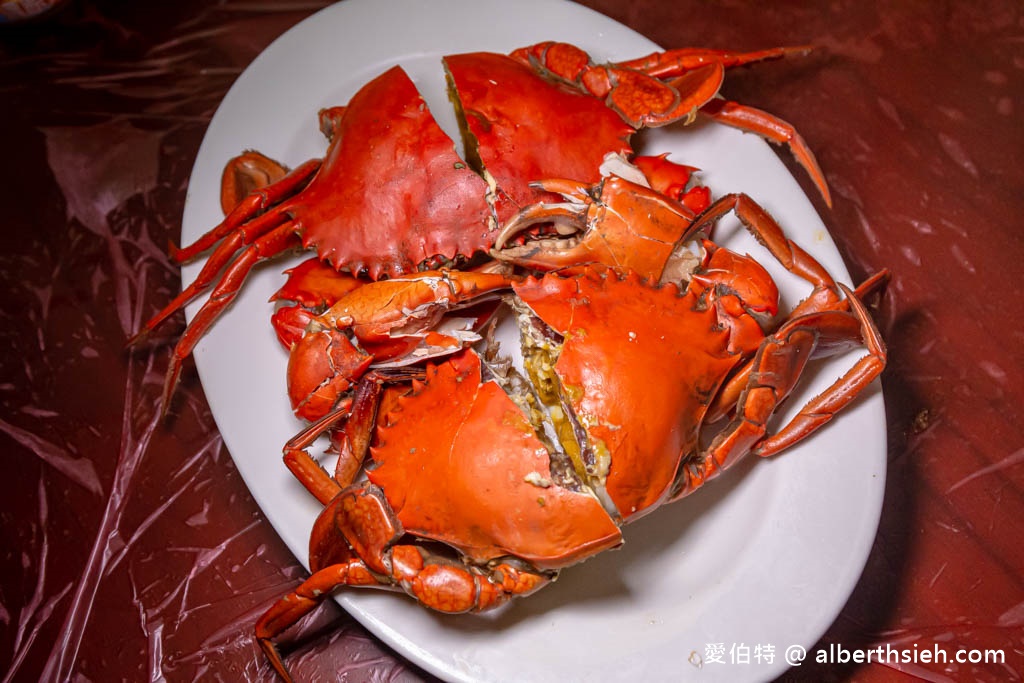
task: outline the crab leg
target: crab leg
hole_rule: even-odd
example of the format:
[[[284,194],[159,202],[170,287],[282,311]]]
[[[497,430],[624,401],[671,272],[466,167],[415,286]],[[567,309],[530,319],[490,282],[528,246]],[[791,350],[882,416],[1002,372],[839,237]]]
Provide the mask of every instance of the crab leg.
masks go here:
[[[331,565],[313,575],[305,581],[293,592],[282,598],[261,617],[255,626],[255,636],[274,670],[283,681],[290,683],[294,680],[285,665],[280,652],[272,639],[286,630],[307,614],[313,611],[330,592],[342,586],[379,586],[376,578],[369,571],[361,560],[351,559],[346,562]]]
[[[322,162],[318,158],[303,163],[278,181],[251,193],[228,214],[223,221],[189,245],[182,247],[171,247],[171,257],[179,263],[188,261],[209,248],[225,237],[238,230],[261,212],[298,192],[318,171]]]
[[[812,293],[793,310],[793,317],[812,311],[827,310],[840,300],[836,283],[829,273],[818,261],[785,235],[782,229],[766,210],[747,195],[738,193],[723,196],[695,219],[684,240],[689,238],[706,226],[714,223],[732,210],[744,226],[786,269],[814,286]]]
[[[244,280],[257,262],[276,256],[295,245],[295,234],[290,223],[285,223],[257,239],[240,254],[228,267],[212,290],[209,298],[201,307],[175,346],[166,376],[163,394],[162,411],[166,414],[181,371],[182,364],[207,330],[221,313],[236,297]],[[152,325],[147,325],[139,336],[143,336],[152,329]]]
[[[863,305],[847,287],[840,285],[849,302],[852,313],[835,310],[812,313],[791,320],[763,341],[754,359],[745,390],[740,398],[735,419],[691,465],[683,464],[671,500],[676,500],[692,492],[751,452],[761,456],[770,455],[804,438],[826,423],[882,372],[885,365],[886,351],[878,331]],[[792,391],[809,360],[838,353],[857,343],[863,344],[869,353],[857,361],[854,366],[817,397],[808,402],[800,412],[774,435],[767,437],[767,422],[779,405]]]
[[[713,423],[724,417],[735,407],[748,383],[750,374],[754,366],[754,359],[751,359],[739,370],[732,375],[721,389],[710,406],[705,419],[707,423]],[[888,282],[890,275],[886,269],[871,276],[855,289],[853,299],[863,301],[881,289]],[[845,312],[850,310],[850,298],[846,298],[830,309]]]
[[[294,237],[292,246],[300,246],[297,236],[287,216],[275,212],[266,214],[244,227],[237,230],[219,244],[204,264],[195,280],[146,323],[140,331],[130,340],[129,344],[135,344],[143,339],[172,315],[187,304],[218,279],[227,275],[219,275],[224,266],[229,265],[229,273],[241,259],[233,263],[232,260],[241,248],[252,244],[283,226],[287,228],[284,232],[269,239],[275,243],[292,233]],[[284,251],[287,247],[283,245],[280,251]]]
[[[848,404],[881,373],[886,364],[886,349],[880,334],[861,301],[845,285],[840,285],[849,302],[853,315],[860,324],[861,338],[868,351],[867,355],[858,360],[850,370],[819,395],[804,405],[800,412],[775,434],[761,441],[751,451],[762,457],[772,455],[806,437],[832,419],[837,412]],[[830,315],[843,315],[837,312]],[[822,346],[820,339],[817,346]]]
[[[747,65],[756,62],[791,56],[804,56],[814,50],[813,46],[794,46],[773,48],[758,51],[744,52],[699,48],[681,48],[658,52],[642,57],[615,63],[615,66],[640,71],[650,76],[658,78],[673,77],[708,63],[719,63],[725,68]]]
[[[423,546],[396,543],[405,533],[380,489],[373,485],[346,488],[330,502],[315,524],[310,543],[310,560],[312,576],[268,610],[256,624],[256,636],[278,674],[285,680],[291,680],[273,639],[311,611],[335,589],[347,586],[379,587],[403,590],[424,605],[437,611],[455,613],[486,610],[517,596],[535,591],[550,581],[553,575],[504,562],[494,562],[485,569],[471,566],[436,555]]]
[[[348,416],[352,405],[352,401],[346,401],[332,411],[307,427],[286,443],[283,458],[285,465],[297,480],[322,504],[326,505],[338,495],[343,487],[324,470],[322,466],[310,455],[307,449],[318,438]]]
[[[338,447],[339,455],[335,470],[334,479],[341,487],[347,487],[354,482],[370,450],[371,437],[375,426],[385,379],[381,372],[373,372],[368,376],[363,378],[358,385],[354,394],[350,414],[340,435]],[[422,378],[424,372],[416,370],[406,370],[401,374],[402,379]],[[396,381],[398,376],[391,376],[390,381]]]
[[[338,406],[300,432],[285,445],[283,458],[286,466],[305,488],[324,505],[329,504],[342,490],[353,483],[369,451],[370,441],[376,422],[377,413],[384,384],[423,378],[423,371],[415,368],[372,370],[360,378],[351,397],[342,400]],[[316,439],[345,420],[339,438],[339,457],[333,479],[306,450]]]
[[[722,124],[756,134],[770,142],[787,146],[797,161],[808,173],[821,194],[828,207],[832,207],[831,195],[823,173],[814,155],[802,137],[791,124],[762,110],[718,98],[709,101],[701,108],[700,113]]]

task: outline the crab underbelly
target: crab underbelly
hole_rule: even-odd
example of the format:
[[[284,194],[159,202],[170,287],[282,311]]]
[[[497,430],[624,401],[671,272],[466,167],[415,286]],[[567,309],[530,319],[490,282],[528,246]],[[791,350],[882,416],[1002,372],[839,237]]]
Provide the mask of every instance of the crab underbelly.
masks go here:
[[[415,387],[412,396],[400,399],[397,412],[389,416],[373,455],[376,465],[368,474],[371,481],[381,487],[407,533],[447,543],[477,563],[504,556],[519,557],[542,569],[558,569],[622,543],[619,528],[591,492],[570,490],[553,482],[549,453],[518,406],[495,382],[481,382],[480,359],[470,350],[431,369],[425,382]],[[420,421],[413,412],[428,416]]]

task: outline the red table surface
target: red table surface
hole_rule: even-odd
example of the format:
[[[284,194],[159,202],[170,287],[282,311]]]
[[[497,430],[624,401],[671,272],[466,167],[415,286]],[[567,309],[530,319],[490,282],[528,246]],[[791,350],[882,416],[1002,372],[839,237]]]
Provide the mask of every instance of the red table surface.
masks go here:
[[[272,39],[329,2],[302,0],[174,1],[82,0],[37,23],[0,26],[0,128],[3,144],[0,309],[0,681],[270,680],[271,673],[250,634],[259,614],[306,575],[248,494],[221,440],[195,372],[187,371],[170,424],[157,419],[158,395],[169,352],[167,345],[125,353],[125,339],[180,288],[180,274],[165,255],[166,242],[177,239],[189,173],[211,115],[235,78]],[[766,109],[794,123],[816,153],[835,197],[830,211],[786,154],[782,156],[815,203],[856,280],[887,266],[895,275],[876,317],[891,352],[883,382],[888,423],[888,474],[880,528],[861,581],[818,647],[866,648],[887,644],[924,649],[1001,649],[1005,664],[805,665],[784,675],[785,680],[1020,680],[1024,665],[1024,352],[1024,308],[1018,282],[1024,271],[1024,125],[1024,7],[1018,2],[782,2],[670,0],[584,1],[666,47],[697,45],[746,49],[810,42],[823,48],[810,56],[730,73],[724,95]],[[301,680],[429,680],[330,602],[302,632],[288,662]]]

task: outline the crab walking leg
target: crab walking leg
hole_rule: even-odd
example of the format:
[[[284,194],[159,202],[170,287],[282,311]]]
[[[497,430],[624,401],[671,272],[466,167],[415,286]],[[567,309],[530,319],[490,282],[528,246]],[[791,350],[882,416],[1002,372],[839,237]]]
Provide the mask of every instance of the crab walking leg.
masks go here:
[[[713,423],[723,418],[735,407],[748,383],[750,374],[754,366],[753,358],[730,377],[726,383],[719,391],[709,408],[705,419],[708,424]],[[838,304],[827,310],[833,310],[849,312],[851,300],[863,301],[882,289],[890,278],[889,270],[883,270],[876,273],[863,282],[854,291],[854,297],[841,300]]]
[[[236,297],[245,279],[256,263],[273,257],[295,246],[295,233],[290,223],[286,223],[257,239],[242,252],[227,268],[194,318],[185,330],[174,349],[165,380],[163,395],[162,411],[166,413],[181,372],[182,364],[208,329],[222,312]]]
[[[288,229],[272,239],[279,240],[291,233],[293,238],[291,246],[301,246],[299,240],[286,215],[277,213],[267,213],[245,227],[232,233],[229,238],[220,243],[204,264],[194,281],[187,286],[170,302],[146,323],[140,331],[130,340],[129,345],[134,344],[144,339],[172,315],[191,301],[221,277],[221,272],[226,266],[230,268],[234,267],[233,261],[240,250],[284,226]],[[283,245],[281,252],[288,247]]]
[[[448,613],[480,611],[495,607],[513,597],[533,592],[551,580],[551,575],[500,561],[492,562],[485,570],[436,555],[423,546],[396,544],[405,532],[378,486],[346,488],[326,507],[314,526],[310,544],[311,577],[269,609],[257,622],[255,635],[277,671],[285,680],[291,680],[273,639],[314,609],[335,589],[351,586],[376,587],[402,590],[430,609]]]
[[[880,333],[860,300],[845,285],[840,285],[849,303],[853,315],[859,322],[862,341],[869,353],[857,361],[853,367],[826,390],[806,404],[799,413],[773,435],[759,442],[753,449],[754,454],[764,457],[779,452],[802,439],[832,419],[836,413],[847,405],[882,372],[886,364],[887,352]]]
[[[831,194],[823,173],[814,155],[802,137],[791,124],[762,110],[717,98],[711,100],[701,108],[700,113],[718,122],[743,131],[753,133],[773,143],[787,146],[797,161],[808,173],[821,194],[827,206],[832,207]]]
[[[838,288],[833,278],[817,260],[785,235],[782,229],[766,210],[746,194],[735,193],[726,195],[717,200],[693,221],[684,241],[705,227],[716,222],[730,212],[734,212],[744,226],[786,269],[814,286],[813,292],[795,308],[791,315],[796,317],[812,311],[827,310],[840,300]]]
[[[426,606],[438,611],[453,613],[482,610],[502,604],[511,597],[529,594],[550,582],[550,578],[505,564],[499,564],[485,574],[457,564],[429,562],[425,551],[417,545],[397,545],[390,550],[395,572],[393,579],[398,585],[383,582],[369,570],[363,561],[355,558],[329,566],[315,573],[294,591],[280,600],[265,613],[256,624],[255,636],[277,674],[285,681],[293,680],[273,639],[288,629],[313,610],[335,590],[345,587],[370,587],[397,590],[403,589]]]
[[[341,487],[347,487],[354,482],[369,452],[371,439],[376,420],[384,383],[383,379],[376,372],[360,380],[353,397],[351,411],[340,436],[338,447],[339,455],[335,470],[334,479]],[[422,371],[414,376],[422,379]]]
[[[307,450],[314,441],[349,414],[352,402],[346,401],[335,409],[307,427],[286,443],[283,458],[285,465],[297,480],[322,504],[327,505],[340,493],[342,486],[326,472]]]
[[[290,683],[294,680],[291,676],[273,639],[299,621],[302,617],[311,612],[321,603],[325,596],[341,586],[379,586],[376,578],[368,570],[362,560],[352,559],[347,562],[332,565],[314,574],[297,588],[274,604],[258,621],[255,628],[255,635],[259,644],[279,677],[284,681]]]
[[[314,176],[323,162],[317,158],[303,163],[278,181],[267,186],[253,191],[228,214],[223,221],[189,245],[181,247],[171,247],[171,257],[180,264],[192,259],[232,233],[241,229],[243,225],[268,208],[297,193]]]
[[[373,370],[359,379],[352,396],[343,400],[333,410],[314,422],[291,439],[283,449],[283,459],[286,466],[305,488],[324,505],[328,505],[341,491],[353,483],[367,456],[384,385],[390,382],[397,382],[423,378],[423,370],[415,368],[386,370]],[[339,439],[339,457],[333,479],[306,450],[320,437],[344,420]]]
[[[850,301],[851,313],[835,310],[812,313],[791,320],[762,342],[754,359],[746,387],[737,405],[737,413],[732,422],[692,464],[683,464],[671,500],[676,500],[690,493],[749,453],[765,456],[775,453],[807,436],[827,422],[882,372],[886,361],[886,351],[878,331],[863,305],[847,287],[839,285]],[[852,368],[807,405],[773,436],[767,436],[767,423],[779,405],[791,393],[810,359],[832,355],[858,344],[864,345],[869,353],[857,361]]]
[[[681,48],[658,52],[642,57],[616,63],[615,66],[639,71],[656,78],[674,77],[682,73],[708,63],[719,63],[725,68],[747,65],[752,63],[791,56],[804,56],[814,50],[813,46],[791,46],[772,48],[758,51],[740,52],[726,50],[699,48]]]

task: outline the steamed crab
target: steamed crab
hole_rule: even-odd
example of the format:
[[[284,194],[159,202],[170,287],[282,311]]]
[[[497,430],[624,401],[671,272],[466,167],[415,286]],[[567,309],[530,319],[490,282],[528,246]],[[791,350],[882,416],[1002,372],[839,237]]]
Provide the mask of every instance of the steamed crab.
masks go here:
[[[315,249],[319,260],[335,270],[373,281],[443,264],[462,265],[488,253],[501,225],[522,208],[551,196],[530,183],[547,178],[566,178],[585,183],[597,183],[607,155],[633,156],[629,138],[640,128],[691,120],[700,114],[789,146],[828,200],[828,188],[813,156],[793,127],[769,114],[716,97],[727,68],[807,52],[808,47],[777,48],[745,53],[704,49],[679,49],[614,64],[595,64],[586,53],[570,44],[545,42],[505,55],[481,52],[445,57],[444,64],[464,139],[465,159],[459,156],[404,70],[395,66],[366,84],[346,105],[321,111],[320,124],[331,143],[323,159],[309,160],[287,173],[277,162],[243,154],[225,177],[233,180],[236,170],[264,175],[275,181],[253,192],[230,211],[225,220],[191,245],[172,251],[180,263],[213,248],[197,279],[143,327],[136,339],[146,335],[192,299],[210,288],[210,296],[176,346],[165,384],[165,411],[184,361],[208,327],[232,301],[255,263],[297,248]],[[690,169],[656,157],[635,160],[653,187],[698,210],[706,206],[707,191],[687,187]]]
[[[745,195],[728,195],[711,204],[708,189],[692,185],[691,169],[659,157],[634,157],[629,138],[637,129],[706,116],[788,145],[828,199],[827,189],[813,156],[790,126],[765,113],[716,98],[726,68],[805,51],[790,47],[751,53],[683,49],[616,64],[598,65],[574,46],[547,42],[505,55],[474,53],[444,59],[467,151],[460,157],[401,68],[390,69],[363,87],[346,106],[321,111],[321,127],[331,141],[325,157],[291,169],[251,152],[229,163],[222,186],[226,220],[174,255],[181,262],[213,249],[197,280],[143,328],[146,334],[196,295],[212,290],[175,349],[164,392],[165,410],[184,358],[237,293],[253,264],[295,248],[315,249],[318,255],[289,272],[273,322],[289,355],[288,390],[293,410],[311,425],[284,447],[287,467],[324,506],[309,539],[312,576],[271,608],[257,623],[257,637],[281,676],[289,677],[273,640],[336,589],[362,585],[399,590],[438,612],[484,611],[543,587],[562,569],[622,543],[621,526],[693,492],[746,455],[770,456],[813,432],[856,397],[885,366],[885,347],[861,300],[885,282],[884,273],[850,291],[790,239],[766,212]],[[781,265],[812,287],[806,299],[779,319],[777,286],[761,264],[710,241],[710,226],[731,210]],[[768,420],[796,386],[809,360],[859,346],[867,351],[847,373],[772,434]],[[523,367],[512,365],[488,332],[495,315],[511,316],[518,324]],[[325,472],[308,447],[326,433],[339,457],[333,473]]]
[[[878,375],[885,366],[885,347],[861,299],[884,282],[884,273],[853,291],[838,283],[754,202],[744,195],[726,195],[693,220],[676,200],[613,176],[592,187],[562,180],[541,183],[543,189],[564,192],[567,204],[529,206],[507,224],[506,232],[523,231],[535,222],[560,221],[563,229],[557,237],[533,236],[496,254],[516,266],[555,270],[542,275],[437,271],[405,275],[363,286],[314,319],[292,351],[292,361],[325,373],[314,381],[301,380],[311,395],[293,394],[300,406],[325,399],[337,405],[339,382],[356,390],[285,448],[288,467],[325,506],[309,538],[312,576],[268,611],[257,624],[257,636],[280,675],[288,676],[273,639],[340,587],[371,586],[403,591],[430,609],[452,613],[487,610],[546,586],[562,569],[622,543],[621,526],[689,494],[750,453],[765,456],[779,452],[829,421]],[[397,326],[375,327],[403,310],[400,338],[437,335],[437,317],[493,298],[498,292],[518,324],[525,369],[513,368],[492,345],[443,347],[422,369],[359,375],[349,366],[309,361],[326,357],[321,344],[360,339],[368,328],[388,339]],[[758,261],[701,239],[700,261],[678,280],[680,247],[728,211],[735,211],[748,229],[786,269],[812,285],[810,295],[778,321],[778,288]],[[772,435],[768,419],[793,390],[809,361],[858,346],[867,351],[849,370]],[[305,449],[314,438],[342,422],[337,470],[329,476]],[[585,243],[634,245],[615,258],[588,255]],[[382,392],[401,383],[380,408]],[[650,250],[655,234],[669,240]],[[426,326],[411,319],[408,311],[418,311]],[[369,354],[361,371],[375,363]]]

